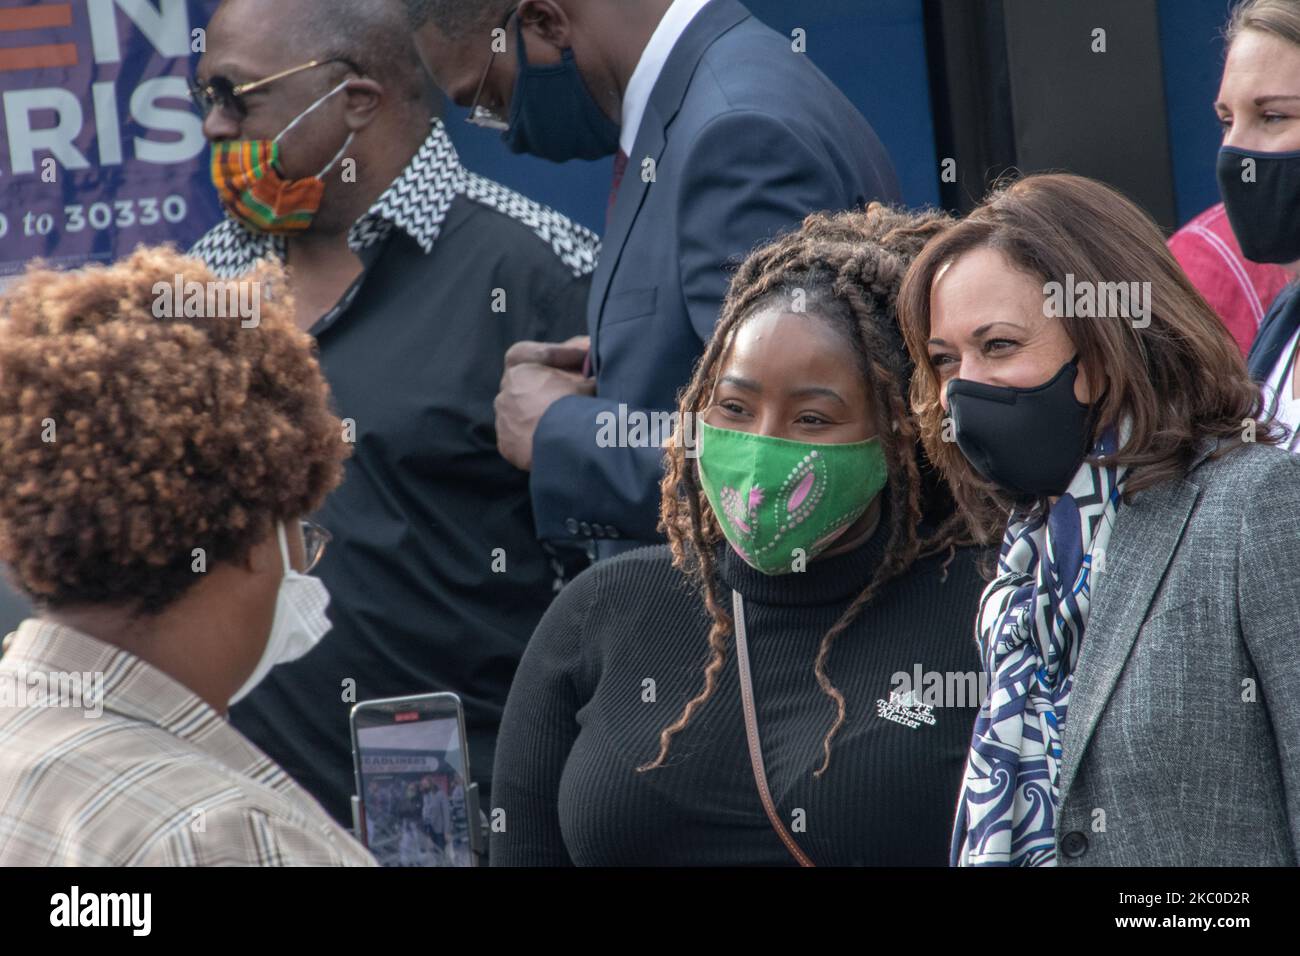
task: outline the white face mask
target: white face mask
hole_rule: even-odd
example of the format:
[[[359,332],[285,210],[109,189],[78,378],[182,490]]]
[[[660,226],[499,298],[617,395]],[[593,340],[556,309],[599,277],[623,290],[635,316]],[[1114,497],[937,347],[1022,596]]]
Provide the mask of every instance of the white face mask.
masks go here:
[[[229,700],[232,706],[254,689],[277,664],[290,662],[303,656],[315,646],[332,627],[325,613],[330,597],[325,585],[317,578],[294,570],[290,563],[285,526],[281,522],[276,529],[284,566],[284,574],[280,584],[271,632],[258,664],[243,685]]]

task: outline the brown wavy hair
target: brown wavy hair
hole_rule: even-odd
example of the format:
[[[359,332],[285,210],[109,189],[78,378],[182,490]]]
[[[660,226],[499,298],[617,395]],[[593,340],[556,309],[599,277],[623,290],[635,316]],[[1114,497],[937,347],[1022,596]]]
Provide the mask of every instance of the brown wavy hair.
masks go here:
[[[193,548],[204,548],[207,564],[244,561],[253,545],[273,534],[276,522],[311,513],[340,480],[347,449],[308,335],[295,326],[292,300],[279,267],[267,263],[243,279],[261,284],[260,322],[253,328],[237,318],[155,318],[156,284],[173,285],[176,277],[205,284],[218,281],[203,263],[164,248],[143,248],[116,264],[61,272],[36,263],[0,297],[0,520],[0,554],[21,589],[44,607],[108,604],[154,614],[179,598],[198,578],[191,566]]]
[[[1239,446],[1248,422],[1257,424],[1256,442],[1273,443],[1278,437],[1265,417],[1262,397],[1229,333],[1169,252],[1157,224],[1119,191],[1098,181],[1070,174],[1037,174],[998,188],[967,217],[930,242],[909,268],[899,294],[898,317],[916,369],[911,386],[912,405],[919,418],[924,449],[944,474],[974,538],[987,544],[1000,538],[1015,502],[976,473],[954,442],[943,441],[946,414],[941,407],[939,379],[928,357],[932,282],[943,267],[973,249],[987,247],[999,251],[1013,266],[1040,283],[1065,282],[1068,273],[1078,283],[1150,282],[1151,292],[1149,324],[1140,329],[1128,320],[1066,316],[1060,319],[1091,380],[1104,386],[1095,404],[1093,440],[1108,426],[1130,416],[1132,434],[1111,459],[1134,470],[1124,485],[1126,501],[1139,491],[1185,475],[1202,441],[1230,438],[1213,452],[1217,457]]]
[[[934,211],[913,215],[874,203],[864,211],[810,215],[797,230],[750,254],[733,278],[716,327],[689,383],[679,396],[679,422],[695,421],[708,405],[722,362],[738,327],[762,309],[776,304],[788,308],[800,292],[807,312],[841,331],[861,370],[871,401],[871,411],[887,462],[889,539],[881,566],[823,638],[813,665],[818,684],[833,703],[835,715],[823,741],[823,760],[816,777],[829,767],[831,741],[845,720],[845,698],[831,682],[826,669],[832,643],[887,581],[907,571],[918,558],[969,543],[958,516],[940,504],[927,511],[916,426],[905,400],[909,365],[895,321],[895,298],[908,263],[930,238],[951,224],[947,215]],[[686,727],[713,694],[725,661],[733,623],[721,600],[714,552],[724,538],[684,448],[680,425],[668,447],[662,489],[660,529],[668,535],[673,562],[695,585],[712,620],[707,640],[710,656],[704,671],[704,685],[675,721],[661,731],[657,758],[637,768],[640,772],[663,766],[673,737]],[[933,519],[933,531],[922,537],[921,524],[925,517]]]

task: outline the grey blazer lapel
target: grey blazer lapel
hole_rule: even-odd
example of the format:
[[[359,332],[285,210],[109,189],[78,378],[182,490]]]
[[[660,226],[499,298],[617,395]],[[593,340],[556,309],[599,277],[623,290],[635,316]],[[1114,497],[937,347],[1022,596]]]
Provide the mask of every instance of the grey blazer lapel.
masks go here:
[[[1139,493],[1132,504],[1121,505],[1105,560],[1105,567],[1083,636],[1062,739],[1062,761],[1059,792],[1062,807],[1095,727],[1118,679],[1200,493],[1199,486],[1183,479]]]

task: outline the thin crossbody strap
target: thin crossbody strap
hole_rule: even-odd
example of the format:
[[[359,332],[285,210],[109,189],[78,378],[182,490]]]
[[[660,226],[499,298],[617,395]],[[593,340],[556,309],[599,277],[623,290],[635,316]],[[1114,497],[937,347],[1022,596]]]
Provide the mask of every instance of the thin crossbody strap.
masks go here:
[[[774,829],[788,850],[803,868],[816,865],[801,849],[778,815],[769,790],[764,766],[755,709],[749,662],[742,597],[738,591],[732,590],[732,600],[742,704],[748,746],[754,777],[763,807]]]

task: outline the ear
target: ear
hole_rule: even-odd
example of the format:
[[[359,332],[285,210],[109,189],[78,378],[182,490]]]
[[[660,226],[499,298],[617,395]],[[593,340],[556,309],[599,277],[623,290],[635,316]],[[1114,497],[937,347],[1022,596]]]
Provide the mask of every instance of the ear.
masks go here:
[[[358,78],[350,81],[345,91],[345,119],[350,131],[357,132],[369,125],[374,119],[386,95],[384,87],[376,80],[369,78]]]
[[[550,45],[560,49],[571,46],[572,24],[565,11],[552,0],[524,0],[519,7],[517,13],[525,30],[530,30]]]

